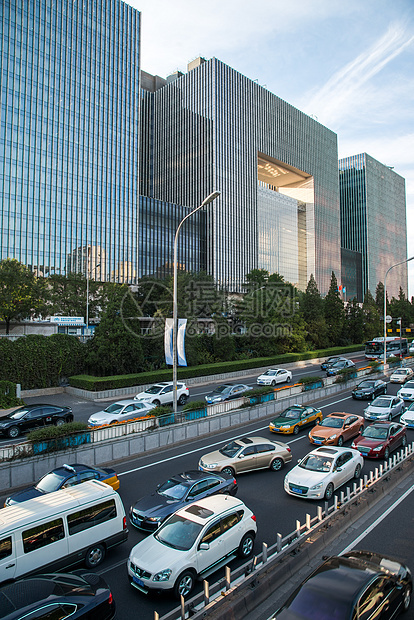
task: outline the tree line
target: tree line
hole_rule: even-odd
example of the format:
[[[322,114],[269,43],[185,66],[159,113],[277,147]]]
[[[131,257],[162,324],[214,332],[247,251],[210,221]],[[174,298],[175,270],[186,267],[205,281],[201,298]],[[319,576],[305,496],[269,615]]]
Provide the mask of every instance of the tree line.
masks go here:
[[[278,274],[269,274],[266,270],[255,269],[246,275],[244,294],[231,294],[217,286],[212,277],[204,273],[178,272],[178,315],[187,318],[186,353],[188,365],[263,357],[290,352],[299,352],[360,343],[383,334],[384,285],[378,282],[374,297],[368,290],[362,305],[356,299],[343,303],[336,276],[332,273],[328,293],[322,298],[312,274],[305,291],[300,291]],[[141,278],[136,286],[89,280],[89,316],[97,322],[93,337],[84,343],[77,343],[73,354],[69,354],[67,339],[53,338],[50,344],[34,345],[42,336],[29,338],[38,354],[52,356],[50,348],[54,342],[61,352],[57,356],[66,373],[71,373],[70,359],[73,355],[73,374],[81,371],[101,376],[141,372],[165,367],[164,356],[164,318],[172,316],[172,275],[163,279]],[[0,261],[0,317],[9,332],[11,322],[35,317],[44,318],[51,315],[86,316],[86,278],[81,274],[54,274],[47,277],[37,277],[24,265],[13,258]],[[403,329],[414,323],[414,297],[410,303],[401,287],[398,297],[387,300],[387,312],[394,318],[401,318]],[[11,359],[13,349],[24,349],[23,344],[2,344],[1,357]]]

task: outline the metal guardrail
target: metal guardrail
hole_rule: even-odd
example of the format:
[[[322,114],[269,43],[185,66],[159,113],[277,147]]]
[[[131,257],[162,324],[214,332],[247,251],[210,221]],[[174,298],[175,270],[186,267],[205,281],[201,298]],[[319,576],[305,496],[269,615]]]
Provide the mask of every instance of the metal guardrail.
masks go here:
[[[337,514],[338,510],[359,497],[391,472],[401,466],[402,462],[412,457],[414,453],[414,442],[393,455],[390,459],[362,478],[351,487],[347,487],[334,496],[334,502],[330,507],[326,501],[323,507],[317,505],[317,514],[312,518],[310,514],[306,514],[304,524],[297,520],[295,530],[284,537],[278,533],[276,543],[269,547],[263,542],[261,553],[233,571],[227,565],[225,569],[225,576],[212,584],[205,580],[203,582],[203,592],[186,601],[181,596],[181,605],[160,618],[158,613],[154,611],[154,620],[184,620],[193,616],[212,602],[222,599],[222,594],[240,586],[254,573],[259,575],[261,571],[267,570],[270,562],[280,561],[293,552],[302,542],[323,525],[328,525],[330,520]]]

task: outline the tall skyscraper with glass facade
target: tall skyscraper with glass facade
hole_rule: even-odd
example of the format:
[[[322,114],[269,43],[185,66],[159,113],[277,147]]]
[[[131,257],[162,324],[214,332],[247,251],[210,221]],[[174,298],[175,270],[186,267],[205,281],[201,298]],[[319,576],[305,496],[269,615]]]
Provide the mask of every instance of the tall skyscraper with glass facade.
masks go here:
[[[187,74],[178,73],[164,80],[146,75],[143,80],[142,125],[141,192],[156,199],[192,207],[197,207],[212,190],[219,190],[222,195],[207,208],[207,268],[219,284],[230,290],[240,290],[249,271],[254,268],[263,268],[280,274],[303,290],[312,272],[322,292],[328,291],[332,270],[340,274],[339,202],[336,134],[246,77],[214,58],[207,61],[200,58],[189,65]]]
[[[356,295],[359,301],[362,301],[368,289],[374,296],[378,282],[384,283],[386,271],[393,265],[407,259],[407,241],[405,180],[391,169],[364,153],[341,159],[339,163],[341,230],[342,262],[342,282],[347,290],[346,298],[350,299]],[[408,286],[407,263],[394,268],[387,280],[387,291],[390,296],[398,297],[400,284],[405,292]]]
[[[0,57],[1,61],[0,158],[1,258],[15,257],[39,274],[75,271],[105,280],[132,281],[137,277],[139,206],[139,83],[140,13],[120,0],[84,0],[77,2],[70,0],[1,0],[0,5]]]

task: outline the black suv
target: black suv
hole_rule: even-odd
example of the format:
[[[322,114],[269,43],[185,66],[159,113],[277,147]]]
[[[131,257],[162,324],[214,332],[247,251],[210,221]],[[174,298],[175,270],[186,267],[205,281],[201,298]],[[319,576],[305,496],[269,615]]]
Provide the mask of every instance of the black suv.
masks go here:
[[[40,427],[51,425],[59,426],[66,423],[73,421],[74,417],[71,408],[45,404],[37,404],[24,406],[17,409],[3,417],[0,418],[0,434],[13,438],[17,438],[21,433],[31,431]]]

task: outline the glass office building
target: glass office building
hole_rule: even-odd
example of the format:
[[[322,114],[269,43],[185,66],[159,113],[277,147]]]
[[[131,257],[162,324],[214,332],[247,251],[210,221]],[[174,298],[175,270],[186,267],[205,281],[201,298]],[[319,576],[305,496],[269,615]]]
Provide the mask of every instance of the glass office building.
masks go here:
[[[322,294],[328,291],[332,271],[340,275],[340,238],[337,139],[334,133],[265,89],[215,58],[206,61],[200,58],[189,65],[187,74],[177,73],[164,80],[146,75],[142,83],[147,92],[143,95],[141,176],[146,179],[141,192],[162,201],[196,208],[214,189],[221,192],[221,196],[206,208],[207,226],[207,269],[220,285],[232,291],[241,290],[247,273],[255,267],[278,273],[304,290],[312,272],[315,276]]]
[[[368,289],[374,297],[378,282],[384,283],[385,275],[389,267],[407,259],[407,240],[405,180],[391,169],[364,153],[341,159],[339,163],[341,233],[341,245],[343,250],[342,282],[347,288],[346,298],[351,299],[356,294],[358,300],[362,301]],[[406,292],[408,287],[407,263],[394,268],[387,280],[387,289],[389,297],[398,297],[400,285]],[[350,261],[354,257],[354,271]]]
[[[77,2],[70,0],[1,0],[0,5],[1,100],[0,105],[0,160],[1,258],[14,257],[41,275],[56,272],[78,271],[95,278],[122,282],[135,280],[138,270],[139,202],[139,79],[140,13],[119,0],[84,0]]]

